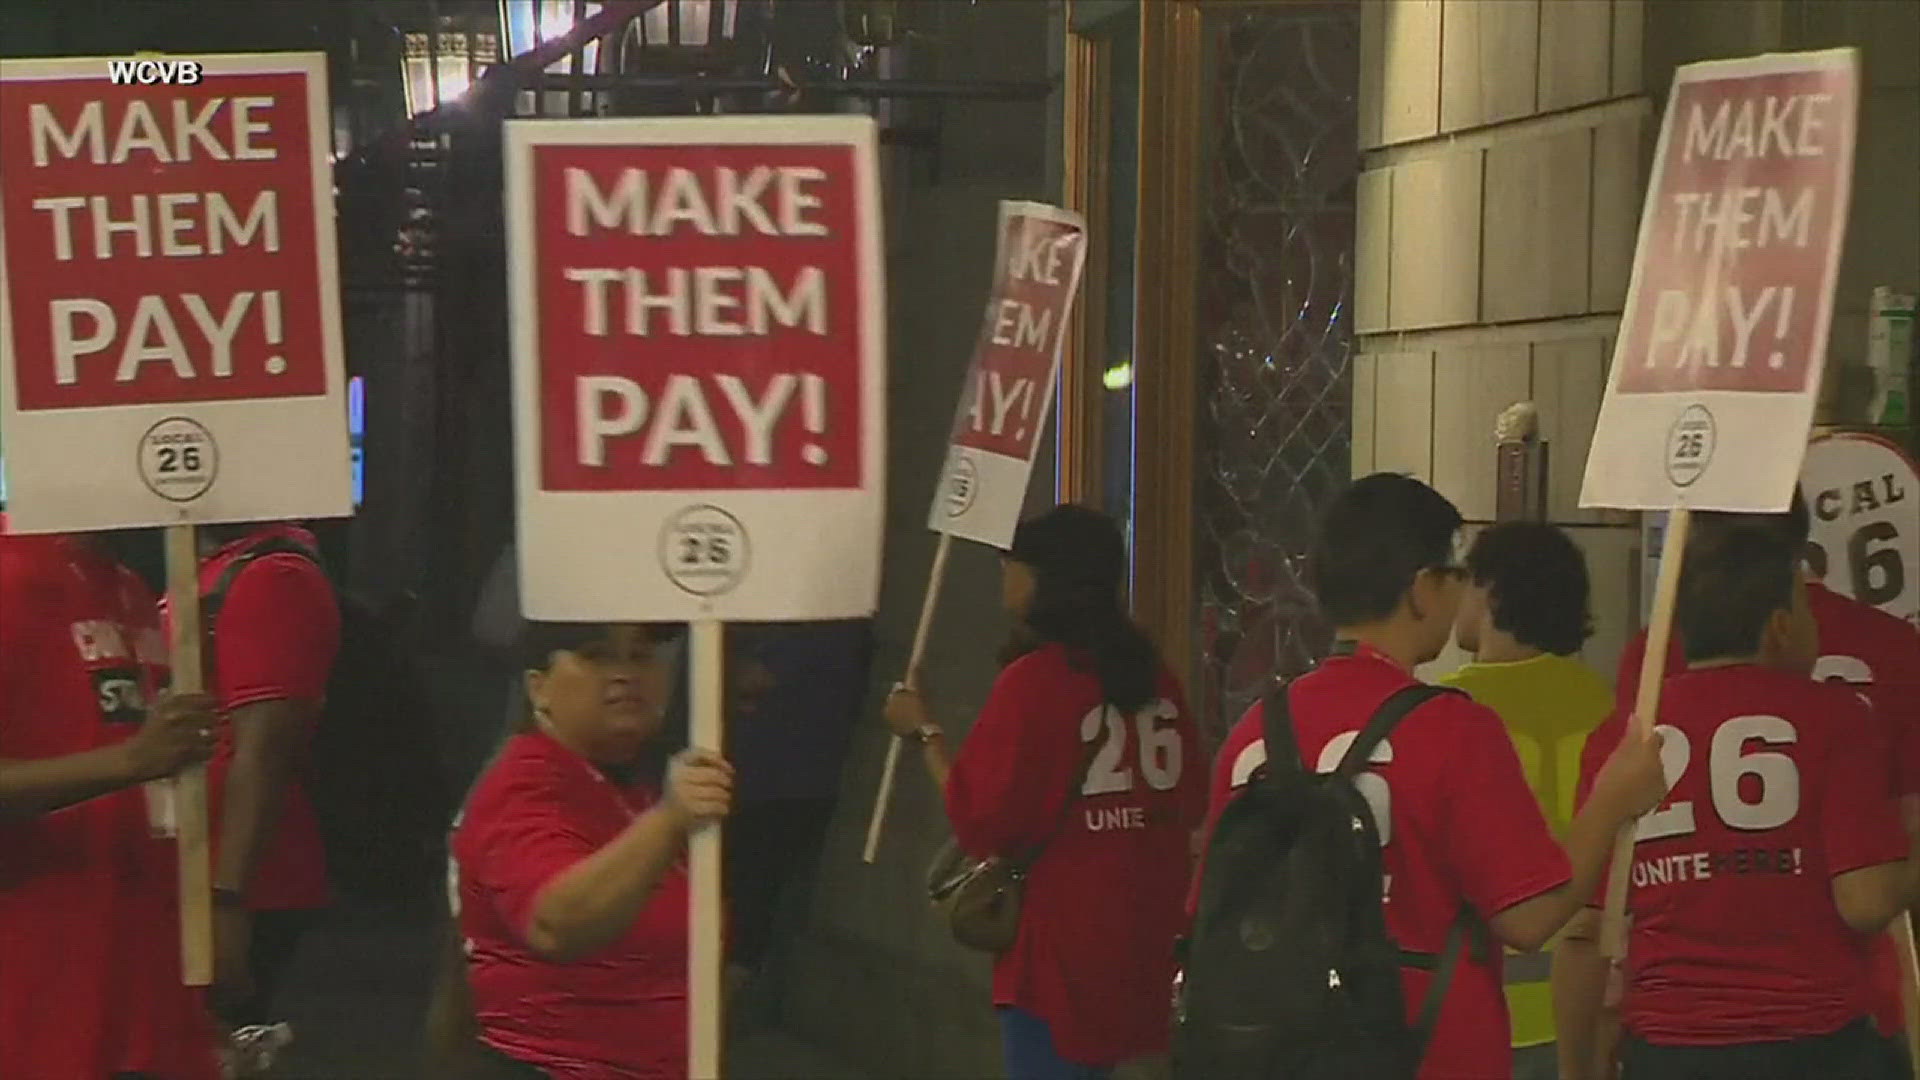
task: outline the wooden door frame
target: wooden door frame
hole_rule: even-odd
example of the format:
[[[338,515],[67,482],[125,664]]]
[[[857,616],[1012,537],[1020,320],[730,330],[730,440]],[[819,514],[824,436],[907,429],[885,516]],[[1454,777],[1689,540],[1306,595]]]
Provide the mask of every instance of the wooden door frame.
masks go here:
[[[1198,376],[1196,304],[1202,75],[1201,0],[1134,0],[1141,31],[1134,309],[1134,545],[1133,614],[1158,640],[1167,661],[1186,685],[1191,685],[1195,620],[1195,471]],[[1088,221],[1089,245],[1083,297],[1071,326],[1061,367],[1059,497],[1098,506],[1102,501],[1104,386],[1100,364],[1106,352],[1109,187],[1110,45],[1074,30],[1075,7],[1121,8],[1111,0],[1066,0],[1064,202]]]

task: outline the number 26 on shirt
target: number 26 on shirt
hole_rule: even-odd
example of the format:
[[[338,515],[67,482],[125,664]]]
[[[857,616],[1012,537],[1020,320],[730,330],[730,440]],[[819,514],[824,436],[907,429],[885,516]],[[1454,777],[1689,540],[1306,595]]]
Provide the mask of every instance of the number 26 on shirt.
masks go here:
[[[1080,724],[1081,743],[1089,745],[1104,737],[1088,768],[1081,795],[1092,796],[1133,792],[1135,785],[1134,765],[1127,760],[1130,742],[1134,745],[1139,770],[1154,791],[1169,791],[1178,785],[1183,767],[1183,746],[1179,729],[1172,724],[1180,715],[1170,700],[1156,699],[1129,719],[1112,706],[1099,706],[1086,713]]]
[[[1714,812],[1727,827],[1749,832],[1778,828],[1794,819],[1800,807],[1800,777],[1796,764],[1788,754],[1763,747],[1785,747],[1798,743],[1797,731],[1791,723],[1777,716],[1739,716],[1723,722],[1713,733],[1707,753],[1710,798]],[[1690,835],[1697,830],[1694,801],[1678,800],[1644,817],[1636,828],[1636,842]],[[1690,766],[1694,748],[1685,733],[1667,724],[1655,728],[1664,737],[1661,749],[1663,771],[1670,792]],[[1743,789],[1743,783],[1750,775],[1758,782]],[[1763,748],[1747,752],[1748,743],[1759,743]]]

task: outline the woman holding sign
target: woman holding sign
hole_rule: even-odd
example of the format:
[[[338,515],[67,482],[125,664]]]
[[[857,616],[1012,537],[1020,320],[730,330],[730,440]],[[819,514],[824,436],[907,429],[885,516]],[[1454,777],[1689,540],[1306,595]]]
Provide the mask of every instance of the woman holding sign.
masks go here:
[[[508,742],[471,794],[453,839],[455,896],[473,1019],[489,1067],[458,1074],[593,1080],[617,1077],[679,1080],[687,1075],[688,881],[684,857],[685,839],[696,826],[725,817],[731,804],[732,769],[716,756],[689,750],[664,763],[660,746],[673,676],[660,645],[670,632],[636,626],[534,624],[527,633],[523,659],[533,722]]]
[[[1182,895],[1189,868],[1190,837],[1204,810],[1204,759],[1178,683],[1125,610],[1126,550],[1114,521],[1093,510],[1065,504],[1020,526],[1003,566],[1003,600],[1017,624],[1005,665],[959,754],[949,763],[943,730],[914,691],[897,686],[887,703],[887,722],[896,733],[920,742],[933,778],[942,785],[959,846],[974,858],[1003,860],[1025,870],[1025,887],[1014,941],[997,959],[994,990],[1008,1073],[1015,1080],[1095,1080],[1126,1060],[1162,1052],[1167,1044],[1174,940],[1182,921]]]

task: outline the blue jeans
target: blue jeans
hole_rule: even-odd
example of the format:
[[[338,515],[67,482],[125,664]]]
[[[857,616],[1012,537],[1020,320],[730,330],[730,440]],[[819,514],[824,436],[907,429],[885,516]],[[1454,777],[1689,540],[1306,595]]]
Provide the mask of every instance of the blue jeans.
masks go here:
[[[1066,1061],[1057,1052],[1049,1026],[1046,1021],[1024,1010],[1005,1006],[996,1008],[1001,1022],[1004,1059],[1009,1080],[1110,1080],[1111,1068],[1082,1065]]]

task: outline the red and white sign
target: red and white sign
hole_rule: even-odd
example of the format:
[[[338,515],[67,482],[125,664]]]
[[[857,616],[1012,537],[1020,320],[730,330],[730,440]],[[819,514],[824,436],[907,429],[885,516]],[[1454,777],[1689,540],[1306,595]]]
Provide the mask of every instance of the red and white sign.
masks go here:
[[[1079,215],[1039,203],[1004,201],[1000,204],[993,285],[954,425],[944,471],[929,514],[930,529],[1004,548],[1009,547],[1025,500],[1036,447],[1046,426],[1068,323],[1080,284],[1086,253],[1085,223]]]
[[[1633,274],[1581,498],[1582,507],[1778,511],[1791,498],[1822,375],[1853,172],[1858,90],[1858,52],[1837,50],[1688,65],[1677,72],[1657,148],[1639,235]]]
[[[835,116],[516,121],[506,125],[506,187],[516,411],[521,577],[526,615],[539,619],[778,620],[848,617],[871,613],[877,602],[884,482],[885,315],[874,125],[868,118]]]
[[[1920,626],[1920,467],[1894,442],[1872,434],[1848,432],[1819,437],[1809,445],[1800,478],[1812,515],[1813,568],[1830,588]]]
[[[0,382],[0,430],[5,432],[11,526],[23,533],[350,514],[350,471],[331,179],[331,124],[322,54],[198,57],[202,77],[195,83],[112,85],[109,59],[0,60]]]

